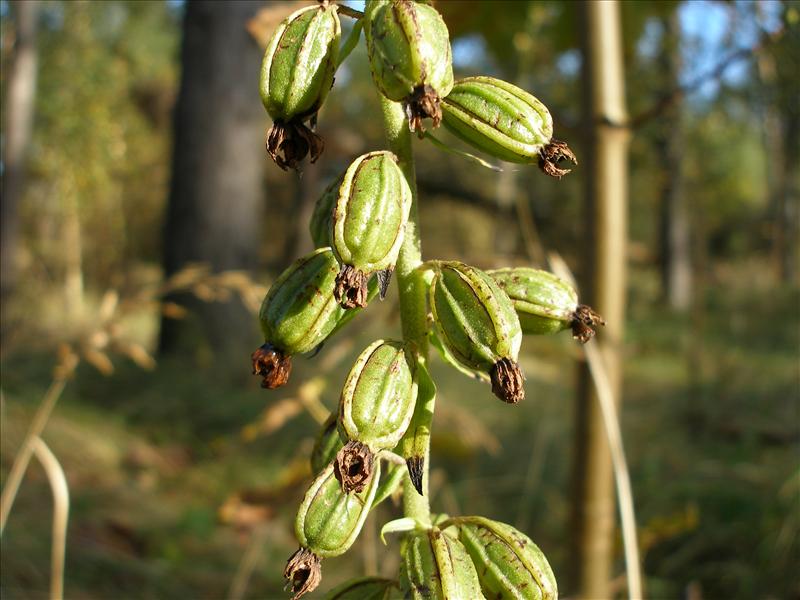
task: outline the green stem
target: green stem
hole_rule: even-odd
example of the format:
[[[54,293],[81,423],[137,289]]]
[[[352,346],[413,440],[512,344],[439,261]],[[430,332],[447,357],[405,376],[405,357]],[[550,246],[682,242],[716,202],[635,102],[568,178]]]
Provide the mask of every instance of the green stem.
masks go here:
[[[421,245],[419,230],[417,188],[411,135],[402,105],[380,96],[385,132],[389,149],[398,157],[400,166],[412,193],[412,204],[402,246],[397,261],[395,273],[399,294],[402,331],[404,341],[417,353],[419,361],[424,365],[427,361],[428,348],[427,331],[426,285],[417,268],[422,262]],[[430,522],[428,479],[430,449],[429,438],[424,448],[423,495],[418,494],[407,475],[404,480],[403,506],[405,515],[426,523]]]

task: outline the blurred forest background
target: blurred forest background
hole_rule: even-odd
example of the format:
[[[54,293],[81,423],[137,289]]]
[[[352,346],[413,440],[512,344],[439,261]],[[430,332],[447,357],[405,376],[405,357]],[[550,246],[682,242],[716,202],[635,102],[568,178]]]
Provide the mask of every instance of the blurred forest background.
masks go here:
[[[2,37],[2,482],[43,399],[56,404],[41,436],[63,466],[71,493],[64,589],[67,598],[284,598],[282,568],[296,546],[291,523],[310,476],[307,457],[320,420],[336,405],[339,387],[354,357],[370,340],[399,332],[396,293],[373,305],[314,359],[297,359],[291,384],[274,393],[261,390],[250,372],[249,353],[262,342],[254,314],[270,282],[291,261],[312,248],[306,226],[319,191],[358,154],[383,147],[378,106],[363,45],[345,62],[319,118],[325,154],[300,177],[280,171],[267,157],[263,145],[270,122],[257,94],[262,47],[277,24],[300,2],[69,1],[0,2]],[[800,199],[800,4],[793,2],[705,2],[621,2],[627,121],[612,124],[629,134],[627,275],[621,418],[634,492],[646,590],[652,598],[800,598],[800,470],[800,300],[798,284],[798,226]],[[587,155],[581,5],[575,2],[437,2],[451,30],[456,75],[490,74],[516,82],[545,102],[582,164],[561,181],[550,180],[533,168],[511,166],[498,175],[416,141],[425,257],[458,259],[483,267],[523,264],[544,265],[549,252],[559,253],[583,282],[590,279],[592,211],[586,205]],[[434,375],[441,393],[433,442],[432,498],[434,510],[490,516],[526,530],[549,557],[563,594],[575,596],[581,586],[574,518],[580,350],[567,335],[524,340],[521,359],[529,397],[518,407],[501,406],[481,385],[434,361]],[[49,590],[52,500],[44,470],[33,460],[2,534],[2,598],[45,598]],[[392,574],[398,565],[396,538],[383,548],[375,532],[399,510],[383,504],[348,555],[324,562],[322,590],[360,572]],[[609,595],[625,593],[620,541],[611,545]]]

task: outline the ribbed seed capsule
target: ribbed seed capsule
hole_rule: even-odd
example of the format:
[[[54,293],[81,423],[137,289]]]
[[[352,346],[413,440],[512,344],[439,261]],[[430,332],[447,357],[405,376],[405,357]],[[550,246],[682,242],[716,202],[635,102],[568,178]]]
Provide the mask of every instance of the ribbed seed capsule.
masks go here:
[[[381,93],[390,100],[404,103],[411,131],[423,132],[422,119],[431,117],[434,127],[438,127],[441,121],[440,100],[448,94],[453,86],[452,59],[448,30],[441,16],[433,7],[408,0],[368,0],[365,11],[365,36],[373,79]]]
[[[551,568],[542,551],[528,537],[511,526],[503,523],[476,516],[454,518],[442,524],[442,528],[453,526],[457,529],[459,539],[469,554],[476,568],[482,589],[486,597],[502,600],[553,600],[558,597],[557,584]]]
[[[300,544],[321,558],[341,555],[347,551],[356,538],[371,507],[380,477],[380,461],[375,464],[375,475],[362,492],[352,493],[343,492],[333,473],[333,464],[326,467],[316,478],[307,492],[298,512],[295,524],[295,531]]]
[[[413,360],[405,351],[404,345],[399,342],[378,340],[365,349],[357,359],[346,380],[340,398],[338,418],[339,430],[342,436],[349,440],[336,456],[334,473],[345,491],[360,491],[371,479],[375,451],[396,447],[405,432],[413,415],[417,391]]]
[[[459,262],[438,262],[429,292],[429,301],[437,334],[447,358],[469,370],[490,375],[493,393],[505,402],[516,403],[524,398],[523,377],[517,363],[522,334],[520,323],[510,299],[491,277],[481,270]]]
[[[507,294],[511,299],[520,321],[523,333],[537,335],[554,333],[568,328],[572,329],[573,337],[584,344],[595,335],[594,326],[605,325],[604,320],[587,305],[579,304],[577,293],[570,284],[549,272],[530,268],[519,267],[489,271],[490,275]]]
[[[577,165],[577,159],[565,143],[554,139],[552,118],[546,106],[533,96],[515,85],[488,76],[475,76],[457,81],[449,94],[442,102],[443,121],[446,128],[461,139],[479,150],[504,161],[527,164],[538,162],[540,169],[550,176],[559,178],[569,173],[569,169],[559,169],[558,163],[565,159]]]
[[[309,229],[313,243],[316,248],[328,247],[332,246],[332,222],[333,212],[338,196],[339,191],[344,175],[341,175],[325,189],[316,202],[313,214],[309,225]]]
[[[312,127],[317,113],[332,85],[338,60],[341,30],[336,4],[307,6],[293,13],[280,24],[269,43],[262,63],[260,89],[262,101],[274,123],[268,135],[267,151],[282,169],[293,168],[310,152],[311,162],[315,162],[323,150],[323,141],[303,123],[312,118]]]
[[[407,535],[402,545],[402,561],[400,571],[400,585],[406,597],[416,600],[470,600],[483,598],[476,570],[470,557],[463,545],[456,539],[433,526],[430,530],[414,532]]]
[[[343,446],[337,427],[337,413],[332,413],[323,425],[315,441],[310,458],[312,473],[316,475],[322,471],[335,457],[337,453]]]
[[[331,217],[331,241],[333,250],[342,266],[336,281],[335,293],[342,306],[349,308],[365,305],[369,275],[378,272],[381,276],[381,294],[384,295],[400,249],[411,204],[411,191],[397,163],[397,159],[391,152],[379,151],[362,155],[351,164],[344,175],[335,200]]]
[[[399,587],[396,581],[375,577],[364,577],[351,580],[337,587],[325,596],[325,600],[388,600],[399,595]]]
[[[341,555],[349,549],[358,535],[372,505],[380,476],[380,464],[371,483],[362,493],[349,494],[342,491],[333,474],[333,465],[329,466],[318,475],[309,488],[299,509],[295,523],[295,531],[300,547],[287,562],[284,575],[291,585],[295,600],[316,588],[321,580],[321,558]]]
[[[259,317],[266,343],[252,354],[253,372],[263,377],[262,387],[272,389],[285,384],[291,371],[291,355],[309,352],[320,344],[347,319],[352,318],[354,312],[344,310],[336,301],[334,295],[335,279],[340,268],[330,248],[323,248],[304,256],[284,271],[272,285],[261,306]]]

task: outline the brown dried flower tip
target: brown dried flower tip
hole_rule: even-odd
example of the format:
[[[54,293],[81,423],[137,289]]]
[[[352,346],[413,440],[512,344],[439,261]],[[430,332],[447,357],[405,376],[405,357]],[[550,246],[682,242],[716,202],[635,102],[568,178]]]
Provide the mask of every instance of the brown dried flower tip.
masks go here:
[[[288,380],[292,369],[291,357],[286,355],[268,343],[265,343],[255,351],[251,355],[253,370],[253,374],[263,377],[261,387],[268,389],[274,389],[284,385]]]
[[[434,128],[439,128],[442,118],[442,114],[440,98],[436,91],[429,85],[425,84],[417,87],[407,99],[405,105],[406,113],[409,124],[409,128],[411,132],[417,132],[418,136],[422,139],[425,130],[423,124],[423,119],[431,117]]]
[[[492,390],[495,395],[506,403],[515,404],[524,398],[523,376],[517,363],[513,360],[509,358],[501,358],[492,368],[490,374],[492,385]]]
[[[358,441],[350,441],[336,454],[334,465],[334,475],[341,485],[345,493],[354,492],[358,493],[362,492],[370,480],[373,470],[374,456],[368,446]]]
[[[297,170],[299,164],[310,153],[310,162],[314,164],[324,150],[324,141],[300,120],[291,120],[287,122],[276,120],[269,132],[266,147],[268,153],[278,166],[284,170],[291,168]]]
[[[581,304],[574,310],[572,325],[573,338],[584,344],[590,340],[595,334],[594,328],[598,325],[606,326],[605,320],[589,306]]]
[[[290,557],[284,571],[284,576],[289,582],[293,595],[292,600],[297,600],[307,593],[311,592],[317,588],[321,580],[321,559],[311,551],[306,548],[301,547]]]
[[[578,164],[577,158],[565,142],[553,138],[540,152],[538,164],[539,168],[546,174],[552,177],[560,178],[571,172],[571,169],[563,169],[558,166],[558,163],[563,160],[568,160],[574,165]]]
[[[336,279],[335,283],[334,296],[343,308],[348,309],[359,307],[363,308],[367,306],[368,298],[368,278],[366,274],[359,270],[349,265],[343,265]]]

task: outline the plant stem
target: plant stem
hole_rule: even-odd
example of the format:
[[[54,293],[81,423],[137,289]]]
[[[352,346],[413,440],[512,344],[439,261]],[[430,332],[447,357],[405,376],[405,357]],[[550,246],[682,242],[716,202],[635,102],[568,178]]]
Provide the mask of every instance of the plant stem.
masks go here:
[[[388,147],[399,158],[399,165],[412,192],[412,203],[402,245],[396,265],[395,274],[399,294],[402,332],[404,341],[417,355],[420,363],[426,364],[428,351],[427,332],[426,284],[417,270],[422,261],[418,214],[417,188],[411,135],[402,105],[391,101],[380,95],[384,126]],[[414,518],[426,523],[430,522],[428,479],[430,445],[429,438],[424,451],[423,496],[417,492],[407,475],[404,480],[403,506],[405,516]]]

